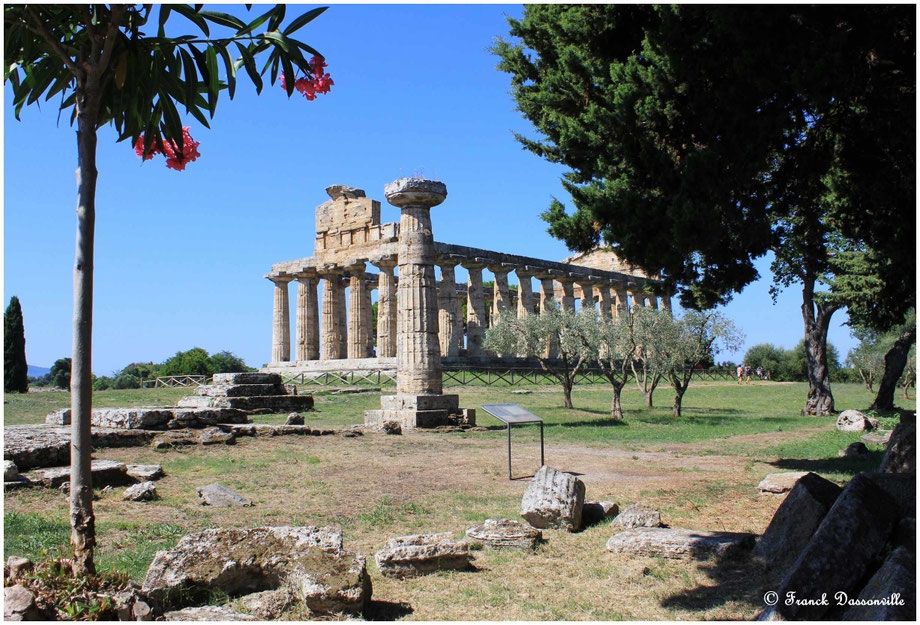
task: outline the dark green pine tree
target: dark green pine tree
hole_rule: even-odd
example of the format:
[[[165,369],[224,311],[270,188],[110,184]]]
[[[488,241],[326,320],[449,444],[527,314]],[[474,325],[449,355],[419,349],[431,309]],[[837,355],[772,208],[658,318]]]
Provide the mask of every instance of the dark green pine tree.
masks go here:
[[[4,315],[4,392],[28,392],[28,387],[24,327],[21,306],[17,297],[13,296]]]

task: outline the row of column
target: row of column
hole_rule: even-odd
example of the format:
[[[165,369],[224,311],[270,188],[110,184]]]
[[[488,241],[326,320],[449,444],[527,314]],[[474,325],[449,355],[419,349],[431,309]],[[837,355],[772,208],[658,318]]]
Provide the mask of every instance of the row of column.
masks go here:
[[[438,335],[442,358],[455,358],[459,356],[464,336],[462,310],[455,279],[455,267],[460,264],[468,271],[466,327],[466,352],[470,359],[482,358],[486,316],[486,299],[483,287],[482,270],[486,268],[495,275],[490,318],[496,319],[513,305],[507,276],[514,270],[519,280],[516,314],[522,318],[535,309],[531,278],[539,279],[539,310],[544,312],[556,298],[556,282],[561,286],[561,309],[575,311],[575,284],[582,290],[582,306],[597,306],[601,315],[611,317],[636,306],[659,307],[658,298],[624,285],[612,285],[596,280],[581,280],[554,270],[542,271],[535,268],[472,262],[459,259],[455,261],[437,261],[442,275],[438,290]],[[290,312],[288,286],[291,281],[297,281],[295,361],[375,357],[371,292],[374,287],[365,280],[365,262],[341,269],[311,272],[275,278],[272,350],[272,362],[291,361]],[[373,262],[379,269],[376,357],[395,357],[397,328],[395,261]],[[346,297],[345,285],[342,280],[343,269],[349,270],[350,297]],[[317,293],[319,280],[323,281],[322,306],[320,310]],[[661,307],[670,311],[670,298],[661,298]]]

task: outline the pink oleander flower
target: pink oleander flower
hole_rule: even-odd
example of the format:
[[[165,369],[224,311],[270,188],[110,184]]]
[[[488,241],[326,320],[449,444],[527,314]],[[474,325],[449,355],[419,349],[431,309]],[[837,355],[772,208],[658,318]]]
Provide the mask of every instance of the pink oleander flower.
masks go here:
[[[167,141],[163,143],[163,153],[167,158],[167,167],[178,171],[184,170],[187,163],[194,161],[201,155],[197,149],[200,143],[193,140],[189,133],[190,127],[183,127],[183,148],[181,153],[176,141]],[[143,147],[144,137],[142,135],[135,144],[135,151],[139,157],[145,160],[151,159],[153,155],[161,153],[156,147],[152,147],[150,152],[144,159],[143,154]]]
[[[327,66],[322,57],[314,56],[309,62],[313,76],[311,77],[302,77],[296,80],[293,88],[300,93],[308,100],[314,100],[317,94],[324,94],[329,92],[334,83],[330,75],[322,70]],[[280,83],[283,90],[287,91],[286,81],[282,73]]]

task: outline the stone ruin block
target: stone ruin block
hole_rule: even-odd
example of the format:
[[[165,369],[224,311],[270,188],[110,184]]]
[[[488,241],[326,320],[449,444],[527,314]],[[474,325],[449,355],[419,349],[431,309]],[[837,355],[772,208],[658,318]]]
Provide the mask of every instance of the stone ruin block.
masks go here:
[[[782,472],[778,473],[769,474],[758,484],[758,488],[761,492],[779,494],[791,491],[797,482],[804,476],[810,474],[807,472]]]
[[[108,460],[92,460],[91,467],[92,482],[94,487],[106,485],[123,485],[133,481],[127,474],[127,467],[124,463]],[[60,467],[59,468],[45,469],[36,471],[32,481],[39,482],[44,486],[56,488],[65,483],[69,483],[71,476],[71,467]]]
[[[582,527],[582,509],[584,504],[585,484],[572,474],[562,472],[544,465],[536,473],[522,499],[520,514],[531,525],[538,528],[564,529],[574,533]]]
[[[208,385],[199,387],[195,390],[197,395],[212,397],[242,397],[283,395],[287,394],[284,385],[280,384],[249,384],[227,385]]]
[[[822,594],[827,593],[828,597],[839,591],[855,596],[859,590],[858,585],[875,566],[898,520],[898,505],[868,477],[861,474],[854,477],[842,491],[806,546],[800,553],[776,591],[781,598],[794,591],[799,599],[814,599],[818,605],[808,605],[779,603],[760,614],[759,620],[821,620],[834,605],[819,605]]]
[[[726,557],[749,550],[754,546],[754,535],[746,533],[724,532],[715,532],[674,528],[637,527],[621,531],[608,540],[606,547],[610,552],[651,557],[662,557],[670,559],[694,559],[701,560],[713,557]]]
[[[529,525],[515,520],[499,519],[487,519],[483,524],[466,529],[466,536],[472,540],[493,548],[503,548],[534,549],[542,539],[542,532]]]
[[[841,487],[813,473],[808,473],[799,479],[776,511],[770,523],[759,540],[754,554],[762,559],[769,570],[784,571],[793,563],[804,548],[842,491]]]
[[[451,532],[407,536],[391,539],[384,549],[375,553],[375,559],[381,574],[390,577],[405,578],[421,576],[441,570],[463,570],[469,568],[472,558],[468,543],[454,541]]]
[[[282,381],[280,374],[274,373],[250,372],[240,372],[236,373],[218,373],[213,375],[211,384],[228,386],[231,385],[247,385],[251,384],[268,385],[280,385]]]
[[[879,469],[882,473],[916,473],[916,421],[915,416],[902,417],[901,421],[893,430]]]
[[[916,621],[916,561],[915,551],[902,546],[892,552],[855,599],[857,604],[847,608],[842,616],[842,620],[877,621]],[[875,603],[879,605],[857,605],[861,603]]]

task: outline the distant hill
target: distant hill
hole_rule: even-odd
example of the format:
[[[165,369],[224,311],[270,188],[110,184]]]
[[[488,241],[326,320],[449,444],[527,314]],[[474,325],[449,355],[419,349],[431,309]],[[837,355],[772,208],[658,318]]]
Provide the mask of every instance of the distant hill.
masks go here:
[[[50,373],[50,368],[41,367],[30,365],[28,365],[27,376],[36,378],[44,375]]]

